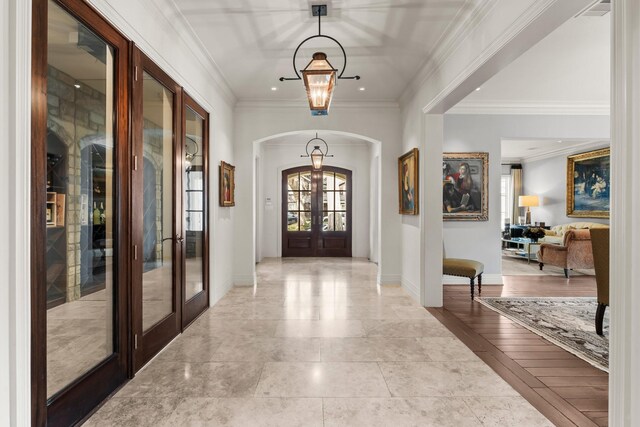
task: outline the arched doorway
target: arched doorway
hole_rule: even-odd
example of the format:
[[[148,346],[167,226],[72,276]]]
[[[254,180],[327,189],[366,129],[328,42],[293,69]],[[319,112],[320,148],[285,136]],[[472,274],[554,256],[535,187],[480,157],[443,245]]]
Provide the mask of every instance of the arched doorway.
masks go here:
[[[352,172],[348,169],[326,166],[317,171],[308,166],[304,166],[283,170],[282,177],[282,257],[305,256],[352,257]]]

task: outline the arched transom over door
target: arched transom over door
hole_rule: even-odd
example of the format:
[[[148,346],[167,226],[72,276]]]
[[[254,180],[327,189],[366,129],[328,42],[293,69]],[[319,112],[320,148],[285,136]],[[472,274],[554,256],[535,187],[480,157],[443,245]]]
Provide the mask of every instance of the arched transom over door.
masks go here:
[[[315,171],[309,166],[285,170],[282,174],[282,257],[309,256],[352,257],[352,171],[345,169],[325,166],[322,170]]]

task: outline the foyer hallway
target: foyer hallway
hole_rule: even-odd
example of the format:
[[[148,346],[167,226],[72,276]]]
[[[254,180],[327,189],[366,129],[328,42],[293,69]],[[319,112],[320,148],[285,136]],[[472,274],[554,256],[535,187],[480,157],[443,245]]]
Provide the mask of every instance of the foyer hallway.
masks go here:
[[[361,259],[293,259],[268,259],[258,264],[257,287],[236,287],[204,314],[141,371],[95,414],[85,425],[96,426],[164,426],[213,425],[248,426],[468,426],[501,425],[544,426],[553,425],[430,314],[398,287],[376,287],[376,265]]]

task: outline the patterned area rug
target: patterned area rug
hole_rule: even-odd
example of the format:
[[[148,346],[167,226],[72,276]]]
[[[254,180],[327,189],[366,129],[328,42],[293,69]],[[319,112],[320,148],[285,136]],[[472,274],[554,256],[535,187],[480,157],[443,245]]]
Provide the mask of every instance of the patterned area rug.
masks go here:
[[[488,298],[476,298],[477,301],[523,326],[535,333],[581,358],[598,368],[608,372],[609,344],[608,336],[609,332],[609,307],[606,311],[603,328],[604,337],[598,336],[595,332],[595,316],[597,305],[596,298],[582,298],[578,297],[564,298],[538,297],[508,297]]]

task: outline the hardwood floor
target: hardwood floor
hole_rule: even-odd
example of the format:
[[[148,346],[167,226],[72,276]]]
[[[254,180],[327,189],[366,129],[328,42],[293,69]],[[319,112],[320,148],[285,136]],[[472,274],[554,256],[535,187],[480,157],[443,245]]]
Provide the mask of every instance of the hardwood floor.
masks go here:
[[[444,306],[440,309],[427,309],[472,350],[549,419],[558,426],[607,426],[608,408],[608,374],[593,367],[588,363],[486,307],[469,299],[469,286],[444,286]],[[504,276],[504,286],[484,286],[482,296],[596,296],[595,278],[591,276],[577,276],[567,280],[561,277],[541,276]]]

